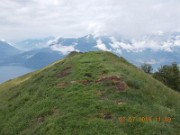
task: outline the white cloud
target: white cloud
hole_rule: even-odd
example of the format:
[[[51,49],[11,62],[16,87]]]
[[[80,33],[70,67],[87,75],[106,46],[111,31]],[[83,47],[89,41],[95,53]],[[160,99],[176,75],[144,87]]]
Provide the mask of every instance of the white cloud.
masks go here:
[[[103,43],[101,39],[98,39],[97,41],[97,45],[95,47],[101,50],[106,51],[111,51],[111,50],[107,48],[105,44]]]
[[[142,64],[144,63],[154,65],[154,64],[158,64],[159,62],[159,61],[152,59],[148,60],[144,61],[146,60],[138,60],[136,61]]]
[[[151,35],[144,38],[132,39],[127,42],[128,41],[118,41],[116,38],[112,37],[111,36],[111,41],[110,45],[117,53],[118,49],[120,52],[119,52],[120,54],[122,50],[126,50],[128,52],[141,52],[145,50],[146,49],[150,49],[154,51],[160,51],[172,52],[174,47],[180,47],[180,36],[175,36],[175,37],[171,35],[172,36],[166,37],[165,35],[161,34],[159,36],[158,32],[157,35],[152,35],[156,38],[151,37]]]
[[[4,39],[0,39],[0,41],[5,42],[7,41]]]
[[[111,38],[111,42],[113,43],[110,43],[110,46],[114,49],[117,51],[115,52],[120,51],[121,54],[121,51],[119,50],[123,49],[129,52],[129,51],[133,51],[133,49],[132,45],[128,43],[122,42],[117,41],[115,38]]]
[[[79,51],[77,50],[76,50],[74,46],[73,45],[69,46],[64,46],[59,44],[55,44],[51,46],[51,49],[55,51],[57,51],[64,55],[66,55],[71,52],[74,51]]]
[[[81,36],[86,34],[93,33],[97,35],[102,34],[112,35],[117,37],[123,35],[132,37],[137,36],[155,31],[161,31],[163,32],[180,30],[180,0],[138,0],[134,1],[130,0],[90,0],[86,1],[82,0],[7,0],[3,1],[1,0],[0,5],[0,37],[8,40],[38,37],[43,37],[51,35],[53,36],[74,37]]]
[[[180,47],[180,40],[176,40],[175,43],[175,45]]]

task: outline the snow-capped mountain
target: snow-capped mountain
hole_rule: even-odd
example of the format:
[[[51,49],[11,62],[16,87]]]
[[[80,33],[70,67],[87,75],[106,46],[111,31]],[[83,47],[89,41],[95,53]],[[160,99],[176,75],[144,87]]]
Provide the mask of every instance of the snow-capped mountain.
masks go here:
[[[77,38],[50,38],[48,41],[47,38],[39,40],[28,40],[28,44],[25,44],[23,48],[29,47],[32,43],[34,50],[27,51],[9,58],[4,59],[4,61],[0,63],[0,65],[13,64],[18,64],[32,68],[37,69],[47,65],[59,59],[65,57],[69,53],[73,51],[79,51],[83,52],[99,50],[110,51],[116,54],[125,58],[132,63],[139,66],[144,63],[148,63],[152,65],[155,69],[161,65],[168,64],[173,63],[171,62],[176,62],[180,65],[180,33],[163,33],[157,34],[146,35],[140,38],[136,39],[132,39],[118,38],[107,36],[100,36],[88,35],[83,37]],[[42,44],[38,46],[38,42]]]
[[[87,51],[98,50],[110,51],[115,53],[120,56],[124,57],[129,61],[137,65],[141,65],[143,63],[147,63],[151,64],[156,68],[160,66],[160,65],[169,64],[173,62],[175,62],[180,63],[180,33],[166,33],[162,34],[154,34],[143,36],[142,38],[136,39],[128,39],[120,38],[117,39],[113,37],[105,36],[98,36],[89,35],[79,38],[59,38],[55,40],[50,43],[50,48],[54,50],[58,51],[64,55],[73,50],[85,52]]]

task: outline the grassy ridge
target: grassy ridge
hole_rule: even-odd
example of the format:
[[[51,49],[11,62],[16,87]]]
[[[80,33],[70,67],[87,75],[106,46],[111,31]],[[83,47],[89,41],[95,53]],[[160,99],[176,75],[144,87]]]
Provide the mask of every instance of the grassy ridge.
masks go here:
[[[92,135],[96,134],[101,135],[130,135],[134,134],[141,135],[178,135],[180,119],[180,97],[179,93],[173,91],[127,62],[122,58],[120,58],[108,52],[89,52],[84,54],[80,53],[72,53],[67,57],[43,69],[10,81],[0,85],[0,134],[5,135],[15,135],[13,134],[30,135],[34,134],[41,135],[55,135],[59,134],[66,135]],[[159,122],[154,120],[150,122],[143,122],[136,120],[132,122],[126,121],[121,123],[119,117],[127,117],[134,116],[135,118],[150,116],[154,118],[159,117],[171,117],[172,121],[169,123],[162,121]]]

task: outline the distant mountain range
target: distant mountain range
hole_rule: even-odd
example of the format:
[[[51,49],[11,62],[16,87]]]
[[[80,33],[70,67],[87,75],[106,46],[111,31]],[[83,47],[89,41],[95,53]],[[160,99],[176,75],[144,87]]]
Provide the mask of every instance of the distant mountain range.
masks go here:
[[[41,48],[43,49],[32,50],[21,53],[10,57],[5,58],[3,62],[0,63],[0,65],[6,66],[15,65],[29,67],[27,68],[33,69],[35,70],[43,67],[48,65],[53,62],[58,60],[64,57],[64,56],[59,53],[59,52],[51,50],[52,49],[46,48]]]
[[[21,51],[11,45],[5,41],[4,40],[0,40],[0,61],[5,58],[8,57],[15,55],[20,53]]]
[[[53,41],[50,46],[54,50],[60,51],[62,53],[70,48],[75,50],[85,52],[95,50],[99,50],[110,51],[116,54],[125,58],[132,63],[136,65],[140,65],[143,63],[147,63],[151,64],[156,68],[160,66],[160,65],[169,64],[173,62],[175,62],[180,63],[180,34],[174,33],[173,34],[155,35],[144,36],[142,39],[132,39],[130,40],[121,38],[117,39],[113,37],[103,36],[99,36],[97,37],[92,35],[88,35],[80,38],[75,39],[71,38],[60,38]]]
[[[155,69],[161,65],[168,64],[173,63],[171,62],[176,62],[180,65],[180,33],[163,33],[157,34],[146,35],[141,38],[137,39],[132,39],[118,38],[107,36],[100,36],[88,35],[83,37],[77,38],[55,38],[51,37],[42,39],[28,39],[21,42],[16,43],[15,46],[21,50],[25,51],[21,52],[6,42],[0,41],[0,51],[1,59],[4,59],[0,61],[0,65],[22,65],[34,69],[38,69],[43,67],[57,60],[66,56],[69,52],[74,51],[79,51],[84,52],[93,51],[97,50],[110,51],[118,55],[123,57],[132,63],[138,66],[143,63],[147,63],[151,64]]]
[[[17,48],[21,50],[26,51],[37,49],[44,47],[47,47],[48,45],[48,41],[50,41],[54,39],[54,37],[46,37],[48,38],[36,39],[28,39],[21,41],[15,43],[15,46],[17,46]]]

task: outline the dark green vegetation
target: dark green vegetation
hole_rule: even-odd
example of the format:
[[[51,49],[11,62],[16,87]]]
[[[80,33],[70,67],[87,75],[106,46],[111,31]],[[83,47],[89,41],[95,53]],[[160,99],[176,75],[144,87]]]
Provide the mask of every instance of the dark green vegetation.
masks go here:
[[[163,83],[171,88],[180,92],[180,70],[177,64],[176,63],[172,63],[172,65],[165,65],[160,68],[159,69],[157,72],[155,72],[153,76],[160,81],[163,82]]]
[[[153,70],[152,66],[149,64],[143,63],[145,64],[141,65],[140,69],[141,69],[146,73],[151,74]]]
[[[13,135],[17,134],[24,135],[105,135],[178,135],[180,127],[180,97],[179,93],[172,90],[153,78],[124,60],[108,52],[90,52],[83,54],[74,52],[67,57],[43,69],[10,81],[0,85],[0,135]],[[132,117],[130,116],[139,117],[171,117],[172,121],[168,123],[162,120],[159,122],[155,120],[142,122],[137,120],[133,122],[129,122],[126,120],[123,124],[119,121],[118,117]]]
[[[159,68],[155,73],[152,72],[153,70],[152,66],[150,64],[144,63],[144,64],[140,66],[140,69],[144,71],[145,73],[150,74],[156,79],[160,81],[167,86],[173,89],[174,90],[179,91],[180,93],[180,69],[177,64],[178,63],[173,63],[170,65],[164,65]]]

